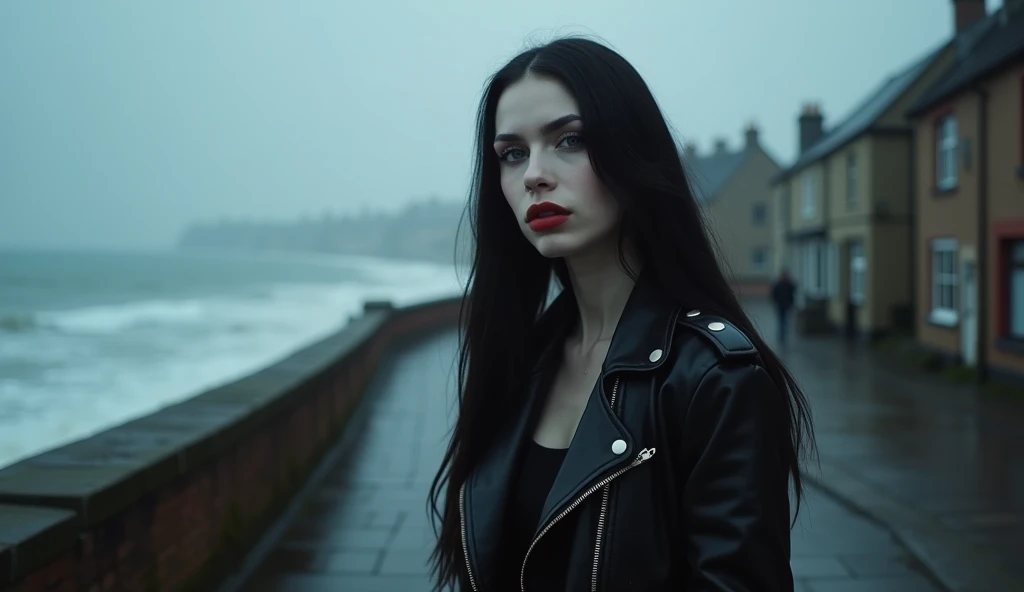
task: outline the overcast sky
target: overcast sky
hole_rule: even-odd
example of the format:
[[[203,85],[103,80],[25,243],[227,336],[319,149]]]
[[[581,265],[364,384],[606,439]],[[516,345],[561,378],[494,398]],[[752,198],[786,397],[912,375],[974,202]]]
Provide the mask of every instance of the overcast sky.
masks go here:
[[[568,32],[599,36],[626,56],[643,73],[675,130],[705,151],[719,135],[738,146],[746,122],[757,121],[767,148],[784,163],[796,156],[796,117],[803,101],[820,101],[828,123],[836,121],[888,75],[946,40],[953,30],[952,0],[520,0],[515,2],[380,0],[101,2],[5,0],[0,4],[0,246],[155,247],[170,245],[188,222],[226,216],[271,219],[400,207],[409,200],[432,196],[462,201],[467,189],[475,110],[485,78],[527,43]],[[1002,0],[988,0],[990,11]]]

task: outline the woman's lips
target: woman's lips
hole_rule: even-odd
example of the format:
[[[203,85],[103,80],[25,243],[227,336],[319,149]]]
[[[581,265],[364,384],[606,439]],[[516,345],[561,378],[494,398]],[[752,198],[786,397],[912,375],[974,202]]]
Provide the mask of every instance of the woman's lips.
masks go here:
[[[551,215],[543,216],[532,219],[528,224],[531,229],[536,232],[541,232],[553,229],[559,227],[567,221],[569,214],[555,214]]]

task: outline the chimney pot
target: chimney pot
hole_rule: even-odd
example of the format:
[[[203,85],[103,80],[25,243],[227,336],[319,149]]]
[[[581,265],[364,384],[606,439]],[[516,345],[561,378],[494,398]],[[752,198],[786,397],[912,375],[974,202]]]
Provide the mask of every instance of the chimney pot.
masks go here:
[[[974,24],[987,16],[985,0],[953,0],[954,13],[955,35],[960,33]]]
[[[757,146],[759,141],[759,129],[755,123],[750,123],[747,127],[745,131],[745,140],[747,148]]]
[[[801,114],[798,120],[799,140],[800,153],[802,153],[817,142],[824,135],[823,118],[819,105],[815,103],[806,103],[802,108]]]
[[[717,138],[714,143],[714,150],[716,154],[724,153],[727,149],[727,141],[723,138]]]

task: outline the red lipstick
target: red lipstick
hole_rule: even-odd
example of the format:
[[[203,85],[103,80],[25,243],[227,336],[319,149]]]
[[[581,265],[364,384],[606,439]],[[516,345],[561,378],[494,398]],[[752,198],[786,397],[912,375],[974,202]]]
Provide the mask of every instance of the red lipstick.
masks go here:
[[[562,207],[550,202],[540,202],[529,207],[526,214],[526,221],[530,228],[536,232],[540,232],[550,230],[562,225],[566,222],[571,212]]]

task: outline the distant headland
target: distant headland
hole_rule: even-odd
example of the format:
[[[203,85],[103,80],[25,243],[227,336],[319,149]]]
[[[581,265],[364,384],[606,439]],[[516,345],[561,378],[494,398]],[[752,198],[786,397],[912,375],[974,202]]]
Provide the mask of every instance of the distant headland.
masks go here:
[[[464,203],[431,199],[412,203],[397,213],[366,213],[355,215],[340,215],[326,214],[318,218],[306,218],[284,222],[274,222],[234,219],[197,223],[187,227],[178,240],[179,248],[210,248],[255,251],[263,250],[313,252],[429,261],[449,264],[456,261],[456,238],[464,208]],[[458,245],[464,247],[468,233],[468,219]]]

